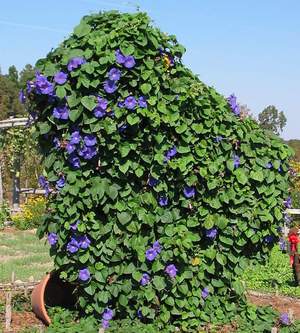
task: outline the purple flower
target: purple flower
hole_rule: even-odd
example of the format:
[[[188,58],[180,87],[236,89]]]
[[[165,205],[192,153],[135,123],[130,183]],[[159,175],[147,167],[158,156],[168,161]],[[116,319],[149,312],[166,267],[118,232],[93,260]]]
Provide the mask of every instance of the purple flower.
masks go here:
[[[119,108],[124,108],[125,106],[123,101],[119,101],[117,105]]]
[[[61,71],[60,71],[56,73],[54,77],[54,81],[58,84],[64,84],[67,80],[68,75],[65,73]]]
[[[266,168],[269,169],[273,168],[273,166],[272,162],[268,162],[266,165]]]
[[[176,146],[174,146],[166,152],[165,156],[165,160],[167,161],[169,160],[177,154],[177,150]]]
[[[102,328],[106,329],[109,328],[110,324],[109,325],[109,320],[102,320]]]
[[[264,237],[264,242],[268,244],[269,244],[273,242],[274,238],[272,235],[267,235],[269,236]]]
[[[70,140],[70,144],[74,145],[79,143],[81,139],[81,137],[79,131],[74,131],[71,135]]]
[[[70,60],[67,66],[69,72],[74,71],[72,70],[76,69],[83,64],[87,62],[86,61],[83,57],[75,57],[71,59]]]
[[[66,145],[66,152],[67,150],[68,154],[71,154],[75,151],[76,147],[73,143],[72,145],[70,142]]]
[[[128,69],[129,69],[133,68],[136,64],[135,59],[133,56],[129,55],[130,56],[126,56],[123,64],[125,68],[126,67]]]
[[[153,261],[155,259],[158,254],[153,248],[151,248],[145,251],[147,252],[145,253],[146,257],[149,261]]]
[[[87,147],[94,146],[97,144],[97,140],[96,136],[92,135],[93,134],[89,134],[85,136],[84,137],[84,142]]]
[[[41,175],[40,177],[39,175],[38,181],[39,185],[45,190],[45,195],[48,196],[50,192],[49,182],[47,181],[45,177]]]
[[[289,226],[292,220],[291,214],[290,216],[288,213],[284,213],[284,219],[285,223]]]
[[[157,253],[158,255],[161,251],[161,246],[159,242],[160,241],[156,241],[153,243],[153,247],[152,247]]]
[[[53,138],[53,143],[55,148],[58,149],[61,147],[59,139],[56,137]]]
[[[103,85],[104,89],[106,93],[110,94],[114,93],[117,89],[118,88],[115,82],[116,81],[106,80]]]
[[[140,98],[139,96],[138,103],[139,107],[142,108],[147,108],[147,101],[146,97],[142,96]]]
[[[80,161],[79,157],[73,154],[72,154],[69,158],[68,160],[71,165],[74,169],[76,169],[80,168]]]
[[[48,237],[48,241],[51,246],[55,245],[57,243],[58,239],[58,238],[57,234],[52,232],[53,233],[49,233],[47,239]]]
[[[130,96],[129,96],[125,99],[124,103],[125,107],[130,110],[132,110],[137,106],[137,102],[135,98],[136,97]]]
[[[118,50],[115,51],[116,62],[120,64],[124,64],[125,60],[125,57],[122,52],[118,49]]]
[[[62,176],[56,181],[56,187],[59,191],[60,190],[64,187],[65,183],[65,178],[66,177]]]
[[[97,148],[94,146],[83,146],[83,147],[79,152],[78,154],[86,160],[90,160],[91,159],[95,156],[97,155]]]
[[[104,116],[108,105],[108,101],[104,98],[100,97],[97,98],[98,102],[97,106],[94,110],[94,113],[97,118],[100,118]],[[98,112],[98,116],[97,114]]]
[[[81,281],[85,281],[89,280],[90,276],[90,273],[88,269],[86,268],[84,269],[79,270],[79,278]]]
[[[240,165],[240,157],[236,155],[235,156],[234,154],[233,159],[234,168],[238,168]]]
[[[217,232],[218,233],[216,228],[210,228],[212,229],[205,230],[205,234],[207,238],[212,239],[213,239],[217,236]]]
[[[137,312],[137,317],[140,319],[144,318],[143,317],[141,309],[138,309]]]
[[[218,143],[220,143],[224,138],[222,136],[218,136],[216,137],[215,137],[214,141]]]
[[[58,106],[53,109],[53,114],[54,118],[58,119],[67,120],[69,117],[69,111],[67,107],[68,106]]]
[[[121,134],[122,133],[128,128],[128,125],[126,124],[124,124],[120,126],[119,125],[118,130]]]
[[[287,208],[291,208],[292,206],[292,200],[290,196],[284,201],[285,208],[286,207]]]
[[[195,192],[195,187],[186,186],[184,189],[184,195],[186,198],[190,198],[195,196],[196,190]]]
[[[34,83],[31,81],[27,81],[26,84],[26,90],[27,94],[30,94],[33,90],[35,87]]]
[[[104,117],[106,115],[106,111],[100,108],[101,107],[96,107],[93,112],[94,112],[94,116],[97,118],[99,118],[99,119]]]
[[[201,295],[203,299],[206,299],[209,295],[209,290],[206,286],[202,291]]]
[[[159,180],[151,176],[150,176],[148,180],[148,182],[147,182],[150,187],[155,187],[159,182]]]
[[[163,207],[163,206],[167,206],[168,204],[168,198],[165,196],[160,196],[159,199],[159,205]]]
[[[168,265],[165,269],[165,271],[171,278],[175,278],[177,274],[177,269],[175,265],[173,264]]]
[[[232,111],[236,116],[239,116],[240,114],[240,108],[238,104],[237,103],[237,99],[235,95],[234,94],[230,95],[227,99],[227,100]]]
[[[287,313],[282,313],[280,316],[279,321],[280,319],[280,323],[287,326],[291,324],[291,319],[290,321],[289,314]]]
[[[119,80],[121,76],[121,71],[118,69],[114,67],[114,68],[111,69],[108,74],[109,80],[114,81],[119,81]]]
[[[281,238],[279,240],[279,247],[281,251],[285,251],[287,247],[287,245],[285,239]]]
[[[19,92],[19,100],[21,104],[24,104],[26,100],[26,97],[22,88]]]
[[[54,93],[54,86],[51,82],[50,83],[46,77],[38,72],[36,72],[36,76],[35,85],[36,91],[38,94],[51,95]]]
[[[73,229],[71,230],[76,231],[79,223],[81,222],[78,220],[77,221],[73,223],[70,225],[70,229]]]
[[[106,320],[111,320],[113,317],[113,310],[112,310],[108,308],[106,308],[103,313],[102,316],[103,319]]]
[[[89,246],[91,242],[87,236],[85,235],[83,236],[79,236],[77,239],[79,246],[82,249],[87,249]]]
[[[150,276],[146,273],[145,272],[142,276],[141,281],[140,279],[140,284],[143,286],[147,285],[150,281]]]
[[[67,245],[67,251],[73,254],[74,253],[75,253],[79,250],[80,246],[80,245],[77,240],[77,239],[72,237],[70,242]]]

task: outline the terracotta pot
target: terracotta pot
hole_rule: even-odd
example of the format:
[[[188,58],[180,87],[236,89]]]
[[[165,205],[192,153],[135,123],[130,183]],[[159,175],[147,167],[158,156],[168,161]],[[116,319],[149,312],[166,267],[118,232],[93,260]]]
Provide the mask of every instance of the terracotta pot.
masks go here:
[[[46,307],[58,306],[66,308],[73,308],[76,302],[75,298],[73,294],[75,288],[76,287],[66,282],[63,282],[59,277],[59,273],[55,272],[51,272],[44,277],[38,285],[36,285],[32,292],[31,301],[33,311],[39,319],[41,319],[46,325],[50,325],[51,321],[50,317],[48,315]]]

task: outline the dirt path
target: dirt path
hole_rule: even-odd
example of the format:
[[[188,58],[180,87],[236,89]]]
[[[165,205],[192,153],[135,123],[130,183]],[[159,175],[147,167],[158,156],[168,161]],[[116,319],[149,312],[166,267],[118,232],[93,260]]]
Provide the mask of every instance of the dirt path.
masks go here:
[[[276,296],[277,295],[271,294],[261,293],[253,291],[249,291],[247,297],[250,302],[257,305],[266,306],[271,306],[278,311],[282,313],[285,312],[292,312],[295,319],[300,319],[300,299],[298,298],[289,297],[280,295]]]

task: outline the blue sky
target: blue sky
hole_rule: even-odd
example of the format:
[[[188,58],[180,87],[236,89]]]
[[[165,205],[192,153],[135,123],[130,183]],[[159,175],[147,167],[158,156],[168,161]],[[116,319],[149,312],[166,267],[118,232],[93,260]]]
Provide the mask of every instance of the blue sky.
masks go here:
[[[300,89],[300,0],[176,0],[136,0],[128,2],[124,0],[29,0],[25,1],[11,0],[1,2],[0,23],[0,38],[1,42],[0,63],[2,73],[6,73],[8,66],[14,64],[20,70],[27,63],[34,64],[39,57],[44,57],[51,48],[55,48],[72,30],[83,15],[102,10],[117,9],[121,11],[135,11],[138,4],[142,10],[148,12],[155,22],[163,31],[177,35],[178,40],[188,49],[183,61],[206,83],[213,86],[226,96],[233,92],[238,96],[239,102],[248,106],[256,116],[265,106],[272,104],[284,111],[289,120],[282,136],[287,139],[296,138],[300,139],[300,107],[298,101]]]

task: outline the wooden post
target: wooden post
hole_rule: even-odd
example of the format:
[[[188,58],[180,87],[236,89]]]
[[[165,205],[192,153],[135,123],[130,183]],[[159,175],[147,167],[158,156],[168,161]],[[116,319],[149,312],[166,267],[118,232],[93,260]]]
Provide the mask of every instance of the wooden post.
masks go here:
[[[11,327],[12,310],[11,307],[12,297],[12,293],[13,292],[9,291],[7,292],[6,293],[6,300],[5,317],[5,327],[6,331],[10,331]]]
[[[14,165],[13,185],[13,201],[12,199],[13,206],[13,210],[17,210],[19,209],[20,201],[20,156],[18,155],[19,156],[15,156]]]

